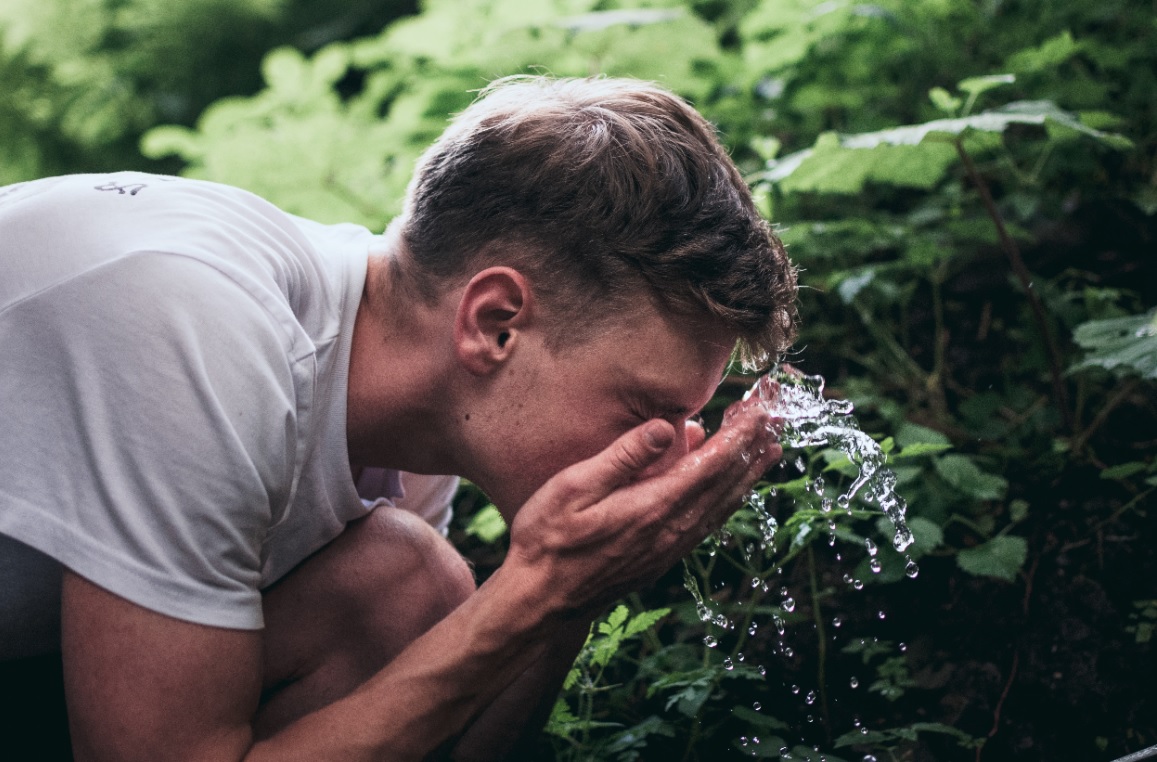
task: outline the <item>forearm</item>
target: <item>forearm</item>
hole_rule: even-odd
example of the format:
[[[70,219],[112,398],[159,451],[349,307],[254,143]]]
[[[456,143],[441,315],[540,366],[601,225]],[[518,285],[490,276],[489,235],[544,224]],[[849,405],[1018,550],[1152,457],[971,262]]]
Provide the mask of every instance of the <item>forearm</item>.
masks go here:
[[[400,654],[388,666],[347,697],[298,720],[253,747],[246,760],[398,760],[421,759],[463,733],[464,729],[487,709],[506,688],[544,656],[564,622],[539,575],[504,567],[457,609]]]
[[[546,644],[542,656],[508,686],[470,726],[455,747],[451,756],[456,762],[482,762],[510,757],[525,758],[519,752],[531,745],[548,718],[559,690],[589,632],[591,619],[583,617],[567,621]]]

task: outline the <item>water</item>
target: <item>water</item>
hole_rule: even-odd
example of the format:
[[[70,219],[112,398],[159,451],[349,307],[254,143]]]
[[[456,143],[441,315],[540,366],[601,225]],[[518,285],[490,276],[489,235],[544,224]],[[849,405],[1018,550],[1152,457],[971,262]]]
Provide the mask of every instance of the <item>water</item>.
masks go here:
[[[797,376],[781,371],[775,371],[759,378],[743,399],[755,398],[783,423],[779,441],[785,449],[824,446],[840,451],[857,469],[857,476],[835,500],[836,506],[850,513],[853,500],[863,491],[862,500],[866,503],[875,503],[890,521],[894,531],[892,545],[899,552],[905,551],[914,540],[905,520],[906,502],[895,492],[896,478],[892,471],[884,467],[887,457],[876,441],[860,430],[852,415],[853,407],[851,401],[823,398],[824,380],[821,376]],[[763,534],[773,537],[778,524],[767,512],[763,497],[754,491],[748,501],[760,518]],[[811,489],[821,497],[821,510],[828,513],[833,505],[822,498],[825,485],[822,475],[812,481]],[[868,553],[874,557],[876,553],[874,544],[868,539]],[[801,459],[795,461],[796,469],[806,470]]]
[[[852,415],[853,405],[845,400],[828,400],[823,397],[824,379],[819,376],[800,376],[775,371],[760,378],[743,398],[758,400],[781,422],[780,443],[786,450],[822,446],[841,452],[856,469],[856,475],[834,499],[828,495],[824,477],[819,475],[807,483],[808,503],[819,508],[828,529],[828,544],[835,547],[837,510],[853,516],[853,505],[858,499],[863,505],[877,507],[888,518],[892,529],[891,546],[903,554],[915,540],[905,520],[907,504],[895,491],[896,477],[885,465],[888,457],[872,438],[860,430]],[[774,552],[778,523],[768,510],[765,496],[775,496],[774,487],[763,492],[752,491],[746,499],[756,518],[760,550],[768,554]],[[736,625],[718,612],[700,592],[694,574],[685,566],[684,584],[692,594],[701,620],[728,630]],[[871,538],[863,540],[870,571],[877,575],[883,568],[878,546]],[[771,614],[779,641],[778,652],[788,659],[794,654],[784,641],[786,626],[781,614]],[[804,706],[813,707],[819,698],[818,692],[792,685],[789,692],[802,698]],[[769,591],[768,578],[783,570],[777,567],[752,576],[751,587]],[[780,612],[786,615],[795,611],[796,603],[786,588],[780,588]],[[756,549],[742,540],[738,550],[750,565]],[[918,576],[918,567],[907,553],[904,572],[910,579]],[[863,590],[864,582],[847,573],[844,582],[856,590]],[[789,461],[800,474],[807,473],[807,466],[801,456]],[[722,535],[712,539],[712,552],[729,542],[730,536]],[[860,687],[860,679],[852,676],[847,683],[854,690]],[[835,630],[844,623],[836,616],[830,622]],[[725,658],[724,669],[735,670],[734,662]],[[754,638],[757,625],[753,622],[746,632]],[[780,749],[783,760],[792,758],[787,748]],[[857,719],[855,725],[862,734],[869,732]],[[867,754],[862,762],[874,762],[875,758]],[[886,612],[878,611],[877,618],[883,621]],[[814,715],[808,714],[808,722],[814,722]],[[767,671],[760,665],[760,676]]]

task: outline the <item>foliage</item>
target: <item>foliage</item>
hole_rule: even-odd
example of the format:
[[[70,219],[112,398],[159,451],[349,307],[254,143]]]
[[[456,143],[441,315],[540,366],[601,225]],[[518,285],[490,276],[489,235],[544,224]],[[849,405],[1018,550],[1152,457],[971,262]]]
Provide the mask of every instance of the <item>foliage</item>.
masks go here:
[[[343,0],[322,3],[315,0],[53,0],[8,0],[0,6],[0,90],[7,96],[0,101],[0,184],[55,173],[129,168],[175,170],[174,162],[149,162],[136,150],[142,132],[162,121],[190,124],[207,105],[225,95],[252,93],[262,85],[258,65],[265,53],[276,44],[291,44],[308,52],[344,36],[369,33],[414,8],[412,0]]]
[[[594,630],[557,705],[540,756],[572,759],[862,758],[1009,759],[1030,747],[1041,758],[1103,758],[1154,743],[1156,712],[1141,664],[1152,663],[1153,600],[1134,585],[1155,575],[1153,523],[1157,275],[1151,244],[1157,237],[1157,36],[1151,5],[1135,0],[932,1],[696,0],[428,0],[420,8],[349,0],[324,6],[304,1],[18,0],[1,9],[0,181],[115,164],[166,169],[242,185],[299,214],[382,227],[398,211],[415,158],[481,87],[499,75],[544,71],[563,76],[601,73],[655,79],[690,99],[715,123],[803,272],[801,348],[791,362],[828,378],[831,392],[853,401],[862,427],[880,443],[906,502],[915,543],[903,553],[892,550],[892,527],[873,504],[857,499],[848,512],[823,509],[855,476],[848,458],[825,447],[790,453],[759,490],[780,525],[772,545],[763,549],[759,515],[749,506],[735,514],[723,540],[705,545],[655,589],[613,610]],[[499,562],[504,526],[473,495],[456,531],[480,566]],[[708,418],[752,380],[728,378]],[[707,618],[683,588],[685,582],[701,593]],[[421,11],[377,31],[403,9]]]
[[[1157,379],[1157,310],[1142,315],[1089,321],[1078,326],[1073,333],[1074,341],[1083,348],[1091,350],[1084,360],[1074,366],[1074,370],[1091,367],[1099,367],[1121,373],[1136,373],[1147,379]]]

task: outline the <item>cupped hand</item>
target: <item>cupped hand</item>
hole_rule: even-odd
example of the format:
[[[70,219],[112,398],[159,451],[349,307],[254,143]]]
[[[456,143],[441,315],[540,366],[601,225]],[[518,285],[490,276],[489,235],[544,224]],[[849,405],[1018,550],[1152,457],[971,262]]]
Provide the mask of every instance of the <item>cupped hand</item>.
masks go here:
[[[624,594],[650,584],[726,521],[758,478],[783,455],[776,441],[778,422],[761,403],[751,400],[730,406],[721,429],[704,443],[701,435],[689,437],[692,443],[703,442],[662,472],[644,474],[675,444],[675,433],[670,423],[655,419],[628,432],[598,455],[569,467],[544,484],[520,510],[511,527],[511,545],[505,566],[523,576],[524,584],[542,584],[547,606],[564,613],[586,614],[598,610]]]

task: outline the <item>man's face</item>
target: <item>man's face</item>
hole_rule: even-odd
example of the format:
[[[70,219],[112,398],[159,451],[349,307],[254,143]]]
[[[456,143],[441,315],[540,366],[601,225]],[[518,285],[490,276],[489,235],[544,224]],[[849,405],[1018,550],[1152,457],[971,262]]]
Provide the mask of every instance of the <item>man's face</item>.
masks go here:
[[[495,380],[490,399],[498,400],[466,424],[484,439],[481,472],[470,477],[488,493],[507,519],[545,482],[563,468],[599,453],[622,434],[652,418],[666,418],[676,429],[676,443],[665,457],[646,473],[663,471],[688,450],[688,422],[713,396],[727,365],[736,337],[726,331],[691,326],[687,321],[669,318],[648,306],[612,321],[592,339],[551,352],[539,336],[523,336],[524,344]],[[691,431],[692,447],[702,439]]]

